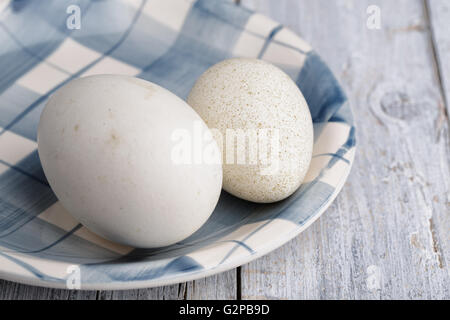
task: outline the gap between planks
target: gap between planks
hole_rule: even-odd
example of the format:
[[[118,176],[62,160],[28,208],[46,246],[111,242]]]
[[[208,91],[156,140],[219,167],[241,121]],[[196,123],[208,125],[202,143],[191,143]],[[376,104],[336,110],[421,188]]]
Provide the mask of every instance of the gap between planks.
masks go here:
[[[444,82],[443,75],[441,71],[442,69],[442,65],[440,57],[438,53],[437,43],[435,34],[434,29],[431,22],[431,11],[430,6],[428,0],[423,0],[424,9],[425,17],[425,21],[427,24],[430,41],[430,45],[432,52],[434,62],[433,66],[436,74],[437,80],[439,84],[439,88],[444,102],[444,107],[441,111],[445,119],[449,122],[448,109],[449,107],[448,102],[448,98],[447,93],[444,87]]]

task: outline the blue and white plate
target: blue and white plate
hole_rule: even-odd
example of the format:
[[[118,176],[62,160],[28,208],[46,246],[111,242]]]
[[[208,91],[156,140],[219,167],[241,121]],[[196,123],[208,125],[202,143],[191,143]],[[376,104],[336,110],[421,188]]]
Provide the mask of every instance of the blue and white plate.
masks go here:
[[[326,65],[308,44],[288,29],[266,17],[237,6],[228,1],[202,0],[118,0],[114,1],[62,0],[0,0],[0,269],[0,278],[31,284],[64,288],[81,283],[81,289],[121,289],[159,286],[200,278],[239,266],[270,252],[296,236],[314,222],[334,200],[348,176],[355,154],[355,133],[351,111],[344,93]],[[137,249],[121,246],[100,238],[75,221],[60,205],[44,176],[37,153],[36,132],[40,114],[49,96],[64,84],[77,77],[102,73],[112,73],[136,76],[156,83],[185,98],[199,75],[212,65],[224,59],[237,56],[261,58],[282,68],[298,84],[309,104],[314,123],[315,144],[312,163],[302,187],[286,201],[268,205],[256,204],[240,200],[224,192],[214,213],[205,225],[191,237],[175,245],[157,249]]]

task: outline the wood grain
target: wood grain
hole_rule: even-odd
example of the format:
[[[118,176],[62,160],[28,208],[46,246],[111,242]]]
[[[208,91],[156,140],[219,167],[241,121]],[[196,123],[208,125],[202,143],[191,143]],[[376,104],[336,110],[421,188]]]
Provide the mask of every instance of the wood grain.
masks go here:
[[[448,121],[442,121],[445,103],[433,53],[433,45],[426,8],[422,1],[408,0],[399,1],[379,0],[293,1],[243,0],[242,4],[274,18],[295,30],[311,43],[324,58],[340,80],[349,96],[357,123],[358,150],[350,178],[337,200],[313,226],[284,247],[242,268],[242,295],[244,299],[267,298],[294,299],[449,299],[449,278],[448,267],[450,222],[449,217],[449,142]],[[369,30],[366,26],[368,5],[378,5],[381,10],[381,30]],[[448,19],[436,28],[448,34]]]

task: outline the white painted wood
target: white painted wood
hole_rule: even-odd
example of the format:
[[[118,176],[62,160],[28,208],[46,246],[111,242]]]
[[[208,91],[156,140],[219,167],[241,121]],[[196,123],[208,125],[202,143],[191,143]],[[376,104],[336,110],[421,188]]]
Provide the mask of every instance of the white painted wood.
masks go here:
[[[358,144],[356,160],[348,182],[335,202],[311,228],[280,249],[242,268],[242,295],[243,299],[266,298],[293,299],[435,299],[450,298],[450,285],[448,267],[450,218],[449,213],[449,134],[447,121],[441,121],[443,97],[434,63],[432,45],[424,3],[420,0],[391,1],[387,0],[301,0],[297,1],[243,0],[242,4],[274,18],[295,30],[311,43],[331,67],[349,95],[356,119]],[[366,26],[368,5],[378,5],[381,10],[381,30],[369,30]]]
[[[265,298],[288,299],[296,298],[371,299],[449,299],[450,212],[449,177],[450,142],[444,92],[449,96],[450,70],[449,0],[430,0],[427,6],[420,0],[278,0],[242,0],[242,5],[250,7],[270,16],[295,30],[313,45],[331,67],[345,88],[352,103],[357,125],[358,151],[351,175],[341,194],[320,220],[294,240],[270,254],[243,267],[241,274],[242,289],[237,288],[236,270],[193,282],[152,289],[122,291],[74,291],[39,288],[0,280],[0,299],[233,299],[240,290],[244,299]],[[381,7],[382,30],[367,30],[366,25],[366,8],[374,4]],[[436,65],[435,56],[440,60]]]

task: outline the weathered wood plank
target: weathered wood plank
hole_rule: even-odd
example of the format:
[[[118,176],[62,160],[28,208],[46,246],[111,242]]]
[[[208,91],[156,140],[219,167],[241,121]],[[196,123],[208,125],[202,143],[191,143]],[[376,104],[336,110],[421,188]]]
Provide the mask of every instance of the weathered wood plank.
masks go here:
[[[357,125],[358,150],[350,178],[339,197],[319,221],[298,237],[280,249],[242,268],[242,298],[247,299],[257,298],[356,299],[448,299],[450,285],[448,268],[450,219],[449,210],[449,134],[447,121],[442,121],[444,101],[434,63],[433,50],[424,3],[420,0],[391,1],[387,0],[302,0],[298,1],[242,0],[242,4],[274,18],[295,30],[311,43],[329,64],[345,88],[352,104]],[[381,30],[369,30],[366,26],[368,5],[378,5],[381,10]]]
[[[200,299],[204,300],[213,299],[236,299],[236,270],[232,270],[214,276],[176,285],[146,289],[119,291],[102,291],[99,295],[99,299],[113,299],[111,300],[122,299],[153,300],[155,299],[162,300],[185,300]]]
[[[145,289],[109,291],[102,291],[68,290],[45,288],[25,285],[7,281],[0,280],[0,300],[26,299],[59,300],[114,300],[118,299],[141,300],[184,300],[201,299],[205,300],[210,299],[235,299],[237,290],[236,287],[236,270],[232,270],[221,274],[210,277],[176,285]]]

